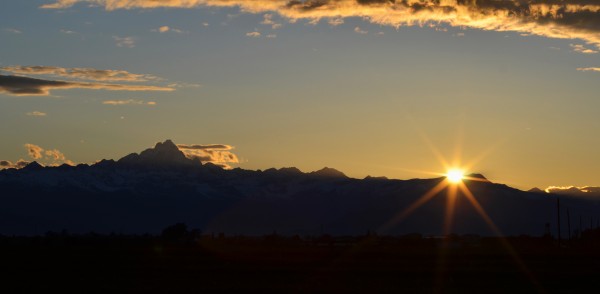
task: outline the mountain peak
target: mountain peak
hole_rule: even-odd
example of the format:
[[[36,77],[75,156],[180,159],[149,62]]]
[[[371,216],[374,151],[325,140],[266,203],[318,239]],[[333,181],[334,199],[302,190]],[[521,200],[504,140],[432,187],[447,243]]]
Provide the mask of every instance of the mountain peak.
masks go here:
[[[179,148],[174,144],[172,140],[168,139],[163,142],[159,142],[155,144],[154,150],[159,150],[165,152],[172,152],[179,151]]]
[[[43,169],[43,166],[38,163],[37,161],[34,161],[26,165],[23,169],[23,170],[27,170],[31,171],[35,170],[39,170]]]
[[[186,157],[184,153],[180,150],[172,140],[165,140],[167,141],[157,143],[154,148],[147,149],[138,154],[133,153],[122,158],[117,162],[121,163],[140,165],[145,165],[164,166],[201,164],[200,162]]]
[[[543,190],[539,188],[535,187],[531,189],[526,192],[535,193],[545,193],[543,194],[547,193]]]
[[[477,173],[473,173],[468,175],[467,175],[464,177],[468,180],[481,181],[486,182],[490,182],[483,174]]]
[[[317,171],[312,172],[309,174],[321,177],[336,178],[347,178],[347,177],[344,173],[333,168],[325,167]]]

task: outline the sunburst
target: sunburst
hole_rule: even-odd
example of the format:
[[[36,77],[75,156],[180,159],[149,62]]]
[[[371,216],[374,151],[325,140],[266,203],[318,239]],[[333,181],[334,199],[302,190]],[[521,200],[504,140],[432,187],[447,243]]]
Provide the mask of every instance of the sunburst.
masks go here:
[[[461,145],[459,141],[456,146],[455,157],[451,164],[433,144],[425,134],[421,132],[421,136],[423,140],[446,171],[445,173],[425,172],[429,174],[435,174],[445,178],[442,180],[407,207],[395,215],[386,223],[379,230],[385,233],[397,225],[423,205],[442,193],[442,191],[446,191],[446,205],[444,214],[443,229],[444,236],[449,235],[452,231],[452,226],[454,219],[456,202],[459,196],[467,199],[479,215],[499,239],[503,246],[513,258],[521,271],[526,275],[537,289],[541,289],[540,285],[513,248],[500,230],[479,202],[476,196],[468,187],[467,182],[474,181],[488,181],[477,176],[472,176],[467,174],[477,163],[488,155],[492,149],[487,150],[474,160],[467,164],[461,165]],[[439,266],[441,270],[445,265],[445,253],[441,253]]]

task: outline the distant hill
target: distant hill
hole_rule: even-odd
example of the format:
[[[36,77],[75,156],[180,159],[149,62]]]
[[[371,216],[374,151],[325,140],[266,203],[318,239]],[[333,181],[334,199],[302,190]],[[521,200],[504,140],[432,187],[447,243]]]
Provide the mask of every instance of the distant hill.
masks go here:
[[[20,170],[10,169],[0,171],[0,234],[43,234],[48,231],[68,230],[73,233],[86,233],[92,231],[100,233],[157,233],[167,225],[182,222],[206,232],[253,235],[276,232],[283,235],[350,234],[364,234],[368,231],[383,234],[405,234],[415,232],[434,235],[441,235],[447,203],[445,190],[403,220],[386,226],[393,218],[442,181],[445,178],[401,180],[370,177],[363,179],[349,178],[343,173],[332,168],[324,168],[318,171],[305,173],[294,167],[259,171],[239,169],[225,170],[218,166],[187,158],[172,141],[168,140],[138,154],[134,153],[117,160],[103,160],[93,165],[43,167],[35,162]],[[483,175],[474,174],[465,182],[494,222],[506,234],[543,235],[548,223],[553,234],[556,229],[556,195],[536,191],[526,192],[488,181]],[[490,229],[462,194],[457,199],[453,233],[491,235]],[[560,202],[571,209],[571,215],[600,216],[600,207],[595,199],[580,199],[571,197]]]

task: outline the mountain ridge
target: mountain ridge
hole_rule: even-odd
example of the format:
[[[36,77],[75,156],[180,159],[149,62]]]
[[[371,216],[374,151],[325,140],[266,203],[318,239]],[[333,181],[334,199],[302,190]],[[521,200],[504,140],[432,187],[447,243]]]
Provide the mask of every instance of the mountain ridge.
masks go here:
[[[183,222],[206,231],[223,232],[234,234],[259,234],[270,233],[274,230],[286,234],[312,234],[325,227],[328,232],[340,234],[358,234],[370,230],[388,234],[413,233],[442,234],[448,188],[443,189],[411,215],[392,225],[388,222],[440,184],[447,184],[444,177],[404,180],[368,177],[361,179],[350,178],[340,171],[326,167],[317,171],[305,173],[293,167],[252,171],[239,168],[225,170],[218,166],[185,157],[172,141],[168,140],[144,151],[128,155],[118,160],[103,160],[91,165],[44,167],[36,163],[20,170],[12,169],[0,171],[0,185],[4,192],[0,199],[0,234],[39,234],[49,230],[67,229],[77,232],[106,232],[117,231],[133,233],[155,232],[169,223]],[[552,194],[530,193],[489,181],[483,175],[475,174],[466,177],[464,183],[489,215],[506,234],[541,235],[546,225],[555,219],[555,199]],[[456,220],[452,232],[461,233],[493,234],[465,196],[459,193],[456,204]],[[570,205],[574,211],[580,207],[590,208],[589,200],[567,199],[564,205]]]

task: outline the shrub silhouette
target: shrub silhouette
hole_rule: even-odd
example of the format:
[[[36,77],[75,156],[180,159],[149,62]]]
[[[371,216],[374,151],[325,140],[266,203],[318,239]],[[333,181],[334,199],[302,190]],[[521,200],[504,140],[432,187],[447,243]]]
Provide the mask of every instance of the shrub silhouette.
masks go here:
[[[171,241],[181,241],[185,239],[188,235],[187,225],[183,223],[176,223],[176,224],[169,226],[162,230],[161,236],[164,240]]]

